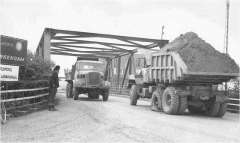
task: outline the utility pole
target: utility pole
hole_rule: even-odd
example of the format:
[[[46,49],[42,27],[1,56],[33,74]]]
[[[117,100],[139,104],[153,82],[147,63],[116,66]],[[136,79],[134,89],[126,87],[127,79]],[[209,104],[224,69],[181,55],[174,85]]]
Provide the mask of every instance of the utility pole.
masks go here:
[[[225,28],[224,43],[224,47],[223,52],[227,54],[228,54],[228,36],[229,22],[229,0],[226,0],[226,15],[225,24]]]
[[[223,53],[229,54],[228,53],[228,36],[229,22],[229,0],[226,0],[226,14],[225,25],[225,29],[224,42],[224,46]],[[225,82],[225,90],[227,90],[227,82]]]
[[[164,30],[163,32],[164,26],[162,26],[162,30],[161,39],[162,40],[164,32]]]

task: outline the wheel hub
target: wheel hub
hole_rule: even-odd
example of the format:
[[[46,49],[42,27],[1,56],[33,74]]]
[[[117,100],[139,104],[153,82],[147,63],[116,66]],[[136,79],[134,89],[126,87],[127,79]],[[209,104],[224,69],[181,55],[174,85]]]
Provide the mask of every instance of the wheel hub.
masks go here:
[[[168,94],[166,97],[166,106],[169,107],[170,107],[171,103],[171,96]]]

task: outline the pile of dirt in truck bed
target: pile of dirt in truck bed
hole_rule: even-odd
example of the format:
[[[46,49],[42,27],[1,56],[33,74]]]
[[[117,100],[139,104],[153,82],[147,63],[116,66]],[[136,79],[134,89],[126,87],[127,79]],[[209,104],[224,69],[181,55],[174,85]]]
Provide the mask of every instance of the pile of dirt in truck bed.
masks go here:
[[[161,49],[160,51],[163,51],[167,50],[172,51],[177,51],[185,63],[188,68],[189,71],[194,72],[206,72],[227,73],[239,73],[239,68],[235,61],[228,55],[220,52],[214,49],[211,45],[200,38],[199,39],[198,35],[193,32],[189,32],[185,34],[178,37]]]

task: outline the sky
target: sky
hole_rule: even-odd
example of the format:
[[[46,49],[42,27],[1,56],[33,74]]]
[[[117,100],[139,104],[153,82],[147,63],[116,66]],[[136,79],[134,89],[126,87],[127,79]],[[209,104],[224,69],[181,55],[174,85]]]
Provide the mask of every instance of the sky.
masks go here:
[[[98,33],[137,37],[156,39],[161,39],[161,34],[162,26],[164,26],[164,32],[163,39],[169,40],[170,42],[180,35],[191,31],[196,33],[204,40],[213,46],[218,51],[223,52],[225,28],[226,8],[226,0],[217,0],[213,1],[209,0],[193,1],[171,0],[173,1],[153,0],[0,0],[0,34],[8,36],[28,40],[28,49],[35,52],[45,27],[48,28]],[[240,42],[239,36],[240,14],[239,16],[240,1],[230,0],[229,21],[229,48],[228,53],[240,66]],[[61,66],[60,75],[58,76],[64,76],[63,68],[71,68],[71,65],[75,63],[77,57],[51,55],[51,59],[57,64]]]

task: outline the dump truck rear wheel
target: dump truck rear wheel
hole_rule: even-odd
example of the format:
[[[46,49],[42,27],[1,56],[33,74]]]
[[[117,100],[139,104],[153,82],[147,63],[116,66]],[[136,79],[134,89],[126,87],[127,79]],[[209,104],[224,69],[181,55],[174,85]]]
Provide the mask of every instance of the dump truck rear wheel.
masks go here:
[[[77,88],[73,88],[73,92],[74,96],[73,98],[74,100],[78,100],[78,94],[79,96],[78,89]]]
[[[194,114],[202,114],[203,112],[200,107],[196,107],[189,105],[187,106],[189,113]]]
[[[179,110],[178,108],[177,114],[181,115],[185,113],[185,111],[187,108],[187,96],[183,96],[179,97]]]
[[[136,85],[132,85],[130,92],[130,104],[132,105],[136,105],[137,103],[138,96],[137,93],[137,86]]]
[[[223,117],[225,115],[227,108],[227,103],[222,103],[221,102],[220,107],[218,114],[217,113],[216,117]]]
[[[162,111],[162,95],[163,97],[162,93],[157,92],[159,91],[154,91],[152,96],[151,109],[153,111]]]
[[[108,100],[109,94],[109,89],[107,90],[105,90],[102,96],[103,96],[103,100],[106,101]]]
[[[220,103],[215,102],[215,100],[211,100],[209,104],[211,105],[209,107],[204,113],[205,116],[213,117],[217,116],[217,115],[219,112],[220,107]]]
[[[167,114],[176,114],[179,108],[179,99],[178,95],[175,94],[176,89],[173,87],[167,87],[164,92],[163,95],[162,101],[163,111]]]

